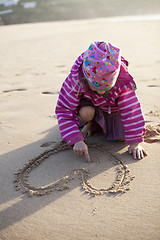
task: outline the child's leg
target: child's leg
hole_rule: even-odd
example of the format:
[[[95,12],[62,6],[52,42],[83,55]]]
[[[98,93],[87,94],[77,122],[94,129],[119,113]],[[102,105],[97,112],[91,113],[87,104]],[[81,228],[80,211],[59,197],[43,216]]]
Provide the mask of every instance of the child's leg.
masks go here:
[[[93,134],[93,122],[91,122],[93,121],[89,122],[82,127],[81,131],[84,137],[91,137]]]
[[[82,121],[87,123],[88,122],[92,121],[93,120],[95,115],[95,111],[94,107],[90,106],[84,106],[80,108],[79,113],[80,118]]]

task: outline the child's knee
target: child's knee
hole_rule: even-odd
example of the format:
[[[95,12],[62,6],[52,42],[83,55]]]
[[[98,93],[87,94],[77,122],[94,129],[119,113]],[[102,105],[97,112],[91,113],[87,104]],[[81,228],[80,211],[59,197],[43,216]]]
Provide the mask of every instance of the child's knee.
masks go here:
[[[90,106],[83,106],[85,107],[81,107],[79,111],[79,115],[80,117],[83,122],[89,122],[93,120],[95,115],[95,111],[94,107]]]

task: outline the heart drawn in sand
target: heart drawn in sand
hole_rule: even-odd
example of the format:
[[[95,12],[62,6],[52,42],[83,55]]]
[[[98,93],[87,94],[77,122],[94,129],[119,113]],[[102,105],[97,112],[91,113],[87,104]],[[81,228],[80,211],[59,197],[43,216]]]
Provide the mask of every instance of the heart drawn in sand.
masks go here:
[[[71,148],[63,140],[55,145],[52,149],[47,150],[38,156],[32,159],[21,169],[15,174],[16,176],[14,182],[16,186],[16,190],[24,189],[24,193],[28,193],[29,196],[37,195],[38,196],[42,196],[50,193],[56,190],[61,191],[69,189],[68,183],[72,180],[77,173],[81,182],[81,186],[83,191],[93,196],[106,194],[110,193],[114,194],[119,193],[124,193],[130,189],[130,182],[133,180],[134,176],[132,178],[130,175],[130,171],[127,166],[123,162],[116,154],[114,154],[108,149],[104,145],[95,143],[89,143],[87,144],[89,148],[93,148],[102,152],[106,155],[110,155],[110,160],[115,164],[116,170],[116,176],[113,182],[110,187],[98,189],[91,184],[90,179],[90,174],[89,170],[83,168],[77,169],[73,169],[70,173],[53,183],[49,184],[45,186],[37,187],[31,186],[28,182],[28,178],[30,173],[34,168],[38,167],[41,163],[52,155],[62,151],[68,150]]]

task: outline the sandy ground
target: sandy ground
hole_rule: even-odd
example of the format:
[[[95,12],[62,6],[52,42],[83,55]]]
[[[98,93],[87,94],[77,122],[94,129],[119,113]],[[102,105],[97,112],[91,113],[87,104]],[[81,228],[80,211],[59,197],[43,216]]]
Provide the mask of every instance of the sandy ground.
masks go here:
[[[122,53],[130,62],[130,72],[135,78],[138,87],[137,94],[140,99],[146,123],[154,126],[159,124],[160,114],[160,97],[159,93],[160,81],[160,50],[159,46],[160,38],[160,20],[155,21],[119,22],[104,19],[87,20],[8,26],[4,26],[0,28],[0,137],[0,183],[0,193],[1,205],[0,224],[1,230],[0,239],[15,240],[55,240],[66,239],[87,240],[102,239],[113,240],[117,239],[130,240],[156,240],[160,239],[160,179],[159,175],[160,165],[159,161],[160,151],[159,143],[143,143],[144,148],[148,151],[149,155],[140,161],[135,161],[127,152],[127,148],[124,143],[112,142],[105,143],[111,151],[119,153],[122,161],[128,165],[131,175],[136,175],[131,184],[131,189],[127,193],[114,195],[108,194],[92,198],[81,191],[80,182],[77,176],[69,184],[70,189],[62,191],[56,191],[42,197],[34,196],[30,198],[26,195],[22,195],[22,191],[15,191],[13,182],[15,172],[31,159],[50,147],[40,147],[43,143],[54,142],[59,142],[61,138],[54,112],[60,87],[74,61],[81,52],[89,46],[90,42],[97,40],[104,40],[113,42],[122,48]],[[90,171],[92,184],[97,188],[109,186],[115,179],[115,165],[109,160],[109,155],[105,156],[100,152],[89,150],[92,157],[101,160],[91,164],[86,163],[84,157],[78,157],[69,149],[68,151],[51,156],[36,169],[31,172],[29,181],[32,185],[39,186],[51,183],[65,176],[71,169],[86,168]],[[93,137],[93,141],[104,141],[99,137]]]

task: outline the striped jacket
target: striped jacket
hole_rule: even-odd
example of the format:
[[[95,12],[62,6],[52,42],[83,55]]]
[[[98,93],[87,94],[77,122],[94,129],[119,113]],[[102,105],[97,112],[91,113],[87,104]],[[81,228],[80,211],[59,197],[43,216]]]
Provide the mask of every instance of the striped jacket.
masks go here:
[[[122,56],[121,61],[121,66],[119,75],[117,81],[115,85],[110,91],[109,98],[105,98],[104,96],[97,94],[97,93],[86,88],[84,84],[79,81],[81,72],[80,69],[83,62],[83,52],[75,62],[72,68],[70,73],[62,85],[58,99],[56,107],[56,113],[60,131],[62,137],[70,146],[79,141],[83,141],[84,139],[79,129],[79,121],[78,112],[77,108],[80,103],[81,97],[91,100],[94,105],[102,109],[102,111],[110,113],[114,112],[119,111],[121,115],[121,119],[125,129],[125,141],[127,145],[136,144],[142,142],[144,137],[145,129],[144,125],[145,125],[139,101],[135,93],[136,86],[131,75],[129,74],[127,69],[128,63]]]

